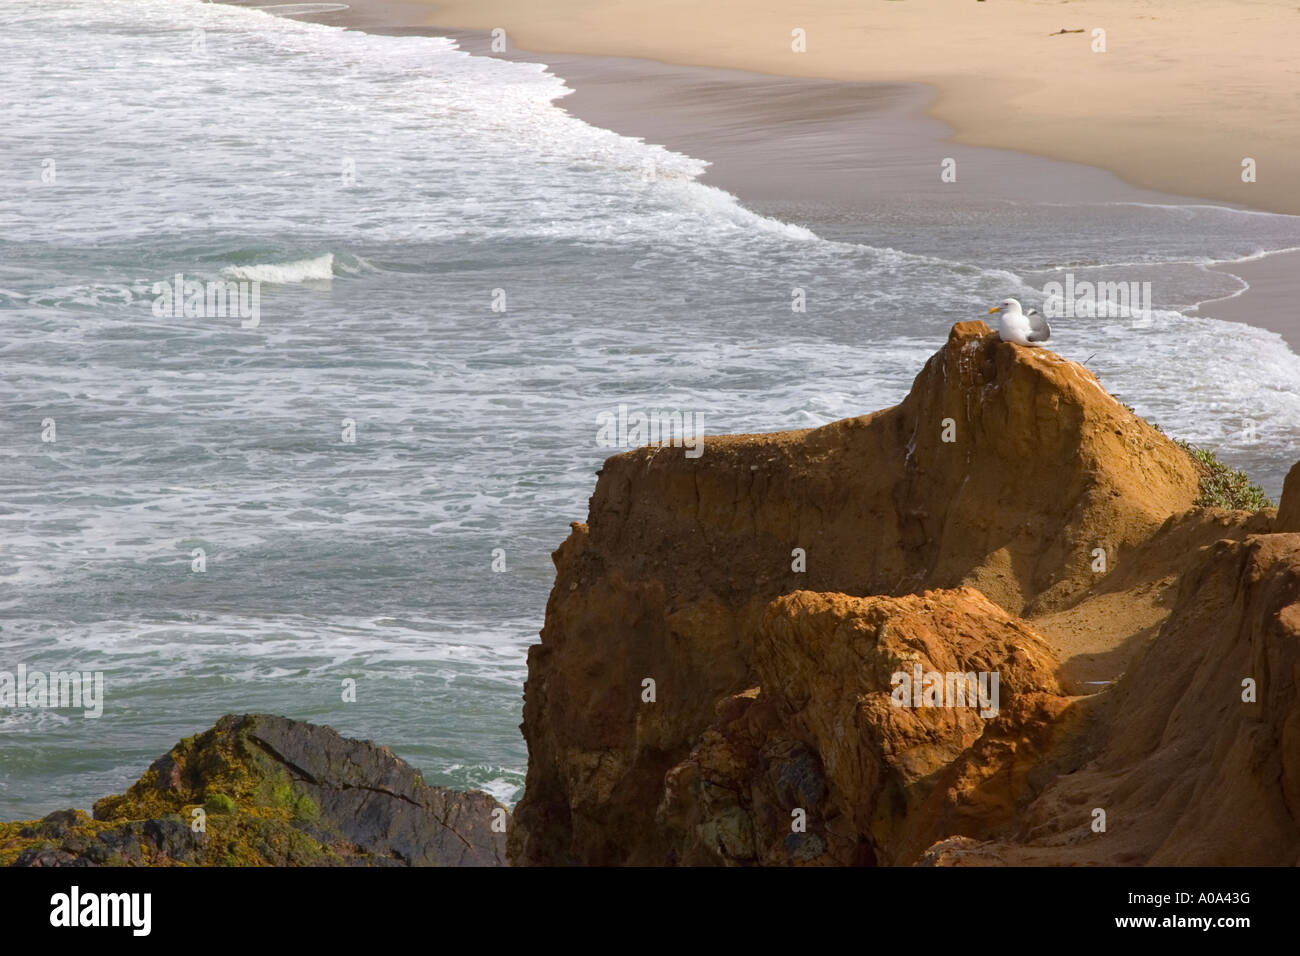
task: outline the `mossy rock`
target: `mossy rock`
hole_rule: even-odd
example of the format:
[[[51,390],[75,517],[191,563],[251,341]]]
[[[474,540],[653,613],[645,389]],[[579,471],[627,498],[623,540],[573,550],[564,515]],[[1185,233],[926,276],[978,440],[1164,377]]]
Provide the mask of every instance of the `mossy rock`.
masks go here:
[[[237,812],[238,807],[235,801],[231,798],[221,793],[214,793],[208,795],[204,803],[205,809],[209,812],[219,814],[229,814]]]
[[[321,814],[320,808],[308,794],[301,794],[293,804],[293,819],[297,822],[305,822],[314,823],[319,821]]]
[[[268,715],[224,716],[211,730],[182,740],[155,763],[124,793],[97,801],[93,818],[80,811],[59,811],[38,821],[0,823],[0,865],[215,865],[219,866],[424,865],[505,865],[505,835],[491,829],[494,812],[502,807],[488,795],[428,786],[415,770],[384,747],[340,737],[334,730]]]

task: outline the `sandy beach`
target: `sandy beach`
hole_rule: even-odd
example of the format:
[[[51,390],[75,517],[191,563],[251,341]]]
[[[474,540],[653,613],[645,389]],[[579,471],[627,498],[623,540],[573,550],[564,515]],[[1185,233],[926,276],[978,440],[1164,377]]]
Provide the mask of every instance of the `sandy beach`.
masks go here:
[[[709,161],[702,181],[726,190],[766,214],[815,226],[835,217],[864,221],[963,204],[1007,201],[1177,204],[1212,200],[1285,213],[1300,212],[1299,111],[1278,76],[1296,72],[1284,59],[1300,23],[1294,11],[1275,1],[1233,6],[1199,1],[1176,9],[1165,3],[955,3],[936,8],[885,0],[860,9],[835,0],[791,12],[762,8],[728,20],[727,7],[697,11],[674,0],[657,9],[652,23],[635,5],[548,0],[525,9],[499,0],[473,4],[427,0],[359,0],[346,9],[309,18],[377,33],[450,35],[469,53],[543,62],[574,90],[560,105],[586,122]],[[1292,256],[1286,254],[1213,267],[1250,283],[1243,293],[1205,303],[1194,314],[1244,321],[1276,331],[1300,351],[1300,315],[1294,307]],[[1083,23],[1107,24],[1107,52],[1092,54],[1090,33],[1049,36],[1058,20],[1071,30]],[[797,20],[811,37],[805,55],[771,42],[773,32]],[[1257,182],[1242,183],[1240,159],[1248,153],[1257,161]],[[961,170],[956,183],[943,183],[936,171],[947,157]],[[507,30],[506,50],[493,49],[494,27]],[[1217,82],[1231,67],[1232,84]]]
[[[936,115],[935,105],[942,95],[932,86],[900,74],[870,79],[814,77],[731,65],[683,65],[679,56],[647,57],[647,51],[607,54],[584,49],[567,52],[550,46],[545,29],[527,35],[537,41],[524,45],[516,33],[503,51],[496,49],[489,29],[464,24],[462,13],[425,0],[355,0],[346,10],[294,17],[377,33],[448,36],[469,54],[543,63],[574,91],[558,101],[564,110],[591,124],[708,161],[709,167],[700,180],[735,194],[749,205],[792,219],[816,218],[818,205],[866,215],[879,213],[882,203],[903,205],[984,201],[1186,202],[1173,190],[1134,186],[1101,164],[1053,159],[1007,144],[979,144],[954,141],[952,124]],[[941,160],[951,157],[960,171],[955,183],[940,179]]]
[[[1295,97],[1294,51],[1300,47],[1300,10],[1283,0],[1173,0],[1061,2],[1042,0],[947,0],[937,3],[837,0],[694,3],[690,0],[667,0],[653,5],[583,0],[409,0],[429,10],[426,22],[446,27],[502,28],[511,44],[527,50],[640,57],[664,62],[847,81],[928,83],[938,91],[928,113],[952,126],[954,142],[1013,149],[1107,168],[1140,187],[1300,214],[1300,108]],[[1256,161],[1256,182],[1242,182],[1245,158]],[[805,52],[791,49],[801,29]]]

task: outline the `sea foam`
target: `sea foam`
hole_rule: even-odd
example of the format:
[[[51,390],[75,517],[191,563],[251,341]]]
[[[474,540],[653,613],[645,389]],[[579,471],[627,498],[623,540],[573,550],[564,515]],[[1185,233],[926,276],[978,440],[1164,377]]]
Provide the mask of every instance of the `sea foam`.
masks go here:
[[[330,252],[317,257],[278,264],[260,264],[245,266],[230,266],[222,269],[222,275],[230,279],[260,282],[271,284],[292,284],[313,281],[325,281],[332,280],[334,276],[334,255]]]

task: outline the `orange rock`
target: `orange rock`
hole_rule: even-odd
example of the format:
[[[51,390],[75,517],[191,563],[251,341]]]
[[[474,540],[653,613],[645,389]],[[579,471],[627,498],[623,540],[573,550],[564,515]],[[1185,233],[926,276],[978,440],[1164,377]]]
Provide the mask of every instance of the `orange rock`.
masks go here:
[[[1073,772],[1056,775],[1026,807],[1021,821],[993,840],[932,845],[924,861],[936,864],[1297,865],[1300,855],[1300,534],[1255,535],[1243,542],[1223,541],[1184,577],[1176,607],[1163,628],[1113,690],[1097,698],[1097,721],[1086,743],[1092,755]],[[1097,810],[1104,811],[1105,831],[1094,829]]]
[[[539,645],[530,648],[523,728],[530,755],[527,783],[509,839],[516,864],[846,864],[986,861],[1054,833],[1050,810],[1029,829],[1018,829],[1027,807],[1049,808],[1057,781],[1077,775],[1105,742],[1118,690],[1078,700],[1058,682],[1058,658],[1077,673],[1118,675],[1161,626],[1183,569],[1196,566],[1268,523],[1242,514],[1192,512],[1200,478],[1188,454],[1108,395],[1089,371],[1050,352],[1001,342],[982,322],[957,324],[899,406],[807,431],[707,438],[703,456],[688,459],[681,448],[641,448],[606,460],[588,515],[554,554],[557,572]],[[889,679],[909,656],[934,671],[998,671],[1005,702],[998,715],[891,707]],[[1088,821],[1070,817],[1064,840],[1085,845]],[[1154,856],[1158,848],[1135,842],[1117,855]],[[1057,654],[1054,633],[1088,650]],[[1054,628],[1040,631],[1014,615],[1040,617]],[[792,811],[805,809],[806,830],[792,831]],[[1099,575],[1098,550],[1111,564]]]
[[[1054,676],[1056,662],[1041,637],[970,588],[897,598],[854,598],[839,594],[796,592],[771,602],[757,635],[754,662],[762,691],[731,699],[685,760],[668,772],[657,821],[672,830],[679,863],[895,864],[910,841],[923,850],[933,842],[933,822],[917,815],[943,770],[978,742],[989,756],[982,765],[1008,775],[1027,715],[1041,721],[1043,697],[1066,705]],[[973,698],[967,706],[898,706],[893,674],[910,674],[914,668],[942,674],[996,673],[996,716],[983,717]],[[1003,825],[1014,819],[1014,798],[1008,798],[992,815]],[[1010,789],[1023,790],[1023,780],[1014,780]]]
[[[1276,521],[1275,530],[1282,532],[1300,532],[1300,463],[1296,463],[1289,471],[1285,479],[1282,497],[1279,506]]]

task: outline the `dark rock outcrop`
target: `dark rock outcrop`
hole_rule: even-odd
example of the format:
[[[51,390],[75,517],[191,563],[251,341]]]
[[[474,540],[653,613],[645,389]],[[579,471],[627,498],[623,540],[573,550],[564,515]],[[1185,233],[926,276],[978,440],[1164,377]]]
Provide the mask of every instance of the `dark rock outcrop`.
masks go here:
[[[33,822],[0,824],[0,862],[22,866],[149,865],[253,865],[504,866],[508,810],[491,797],[478,791],[461,792],[425,784],[418,772],[384,747],[343,737],[330,728],[268,715],[225,716],[206,733],[183,740],[159,760],[124,794],[105,798],[95,805],[93,819],[80,810],[59,811]]]

